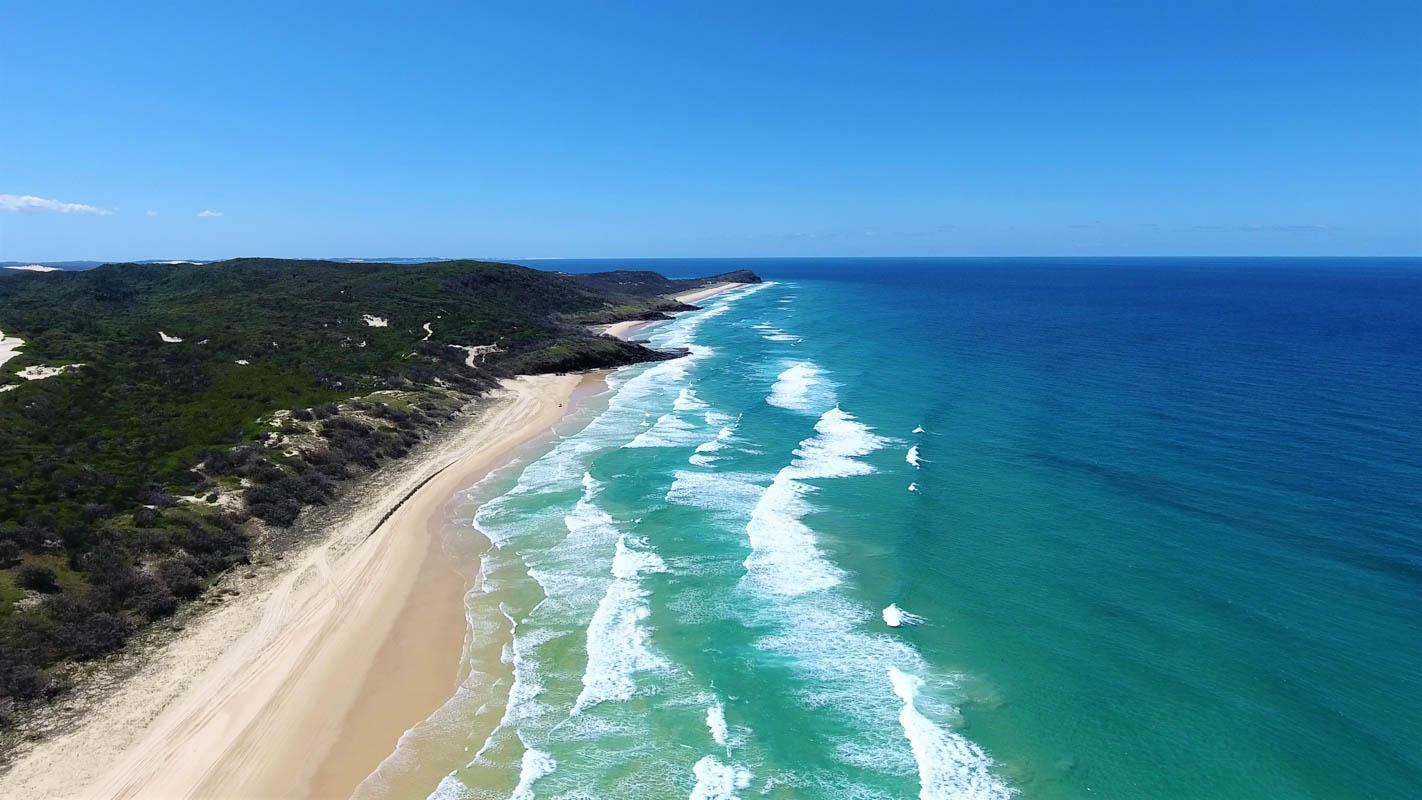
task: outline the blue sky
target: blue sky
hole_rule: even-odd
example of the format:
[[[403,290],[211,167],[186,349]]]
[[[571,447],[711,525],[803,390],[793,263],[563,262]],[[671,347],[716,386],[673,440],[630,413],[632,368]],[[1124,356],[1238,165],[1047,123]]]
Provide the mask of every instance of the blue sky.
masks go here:
[[[811,255],[1422,254],[1422,3],[1402,2],[593,3],[453,4],[213,4],[67,3],[8,4],[0,38],[0,260],[364,256],[574,257]]]

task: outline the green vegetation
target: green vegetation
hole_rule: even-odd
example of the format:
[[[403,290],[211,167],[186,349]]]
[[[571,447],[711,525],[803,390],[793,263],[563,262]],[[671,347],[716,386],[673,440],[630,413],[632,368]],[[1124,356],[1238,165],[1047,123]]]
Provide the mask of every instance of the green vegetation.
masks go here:
[[[245,561],[257,522],[288,526],[304,506],[330,501],[341,481],[399,457],[502,376],[613,366],[668,356],[588,332],[585,323],[644,317],[686,307],[664,296],[735,277],[673,282],[653,273],[553,274],[505,264],[465,261],[404,265],[241,259],[205,265],[112,264],[87,272],[7,275],[0,279],[0,330],[27,341],[20,354],[3,368],[0,398],[0,725],[15,705],[55,692],[53,665],[95,657],[120,646],[135,627],[172,613],[181,601],[195,599],[220,572]],[[43,381],[21,381],[15,373],[28,366],[84,365]]]

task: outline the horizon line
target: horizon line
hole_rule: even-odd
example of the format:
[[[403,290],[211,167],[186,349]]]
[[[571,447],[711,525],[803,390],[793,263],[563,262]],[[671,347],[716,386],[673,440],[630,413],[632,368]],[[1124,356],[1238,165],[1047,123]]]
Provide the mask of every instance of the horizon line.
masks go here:
[[[12,257],[0,263],[6,265],[23,264],[90,263],[100,265],[142,263],[214,263],[244,259],[263,259],[305,261],[343,261],[355,263],[389,263],[396,261],[440,262],[445,261],[519,262],[524,261],[622,261],[655,260],[698,261],[754,259],[759,260],[864,260],[913,259],[923,260],[1042,259],[1203,259],[1226,258],[1251,259],[1422,259],[1422,253],[1394,254],[1247,254],[1229,253],[1209,254],[1114,253],[1110,254],[990,255],[815,255],[793,256],[788,255],[646,256],[467,256],[415,257],[395,256],[377,257],[240,255],[215,258],[164,258],[152,257],[132,259],[74,258],[25,259]]]

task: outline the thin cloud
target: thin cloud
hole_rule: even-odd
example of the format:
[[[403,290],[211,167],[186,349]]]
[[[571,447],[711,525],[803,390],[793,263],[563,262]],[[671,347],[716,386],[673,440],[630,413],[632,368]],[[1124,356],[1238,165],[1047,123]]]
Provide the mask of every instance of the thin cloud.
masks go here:
[[[1272,225],[1251,224],[1244,226],[1244,230],[1252,232],[1283,232],[1292,233],[1296,232],[1313,233],[1328,232],[1332,230],[1331,226],[1316,224],[1294,224]]]
[[[144,215],[148,217],[155,217],[159,216],[159,212],[152,210],[145,210]]]
[[[204,209],[196,214],[200,218],[214,218],[223,216],[223,212]]]
[[[52,199],[29,195],[0,194],[0,211],[25,212],[42,212],[90,214],[104,216],[112,214],[110,210],[86,204],[66,202]]]
[[[1322,224],[1259,224],[1255,223],[1236,226],[1214,225],[1202,224],[1172,229],[1177,232],[1197,233],[1235,231],[1250,233],[1329,233],[1336,230],[1333,226]]]

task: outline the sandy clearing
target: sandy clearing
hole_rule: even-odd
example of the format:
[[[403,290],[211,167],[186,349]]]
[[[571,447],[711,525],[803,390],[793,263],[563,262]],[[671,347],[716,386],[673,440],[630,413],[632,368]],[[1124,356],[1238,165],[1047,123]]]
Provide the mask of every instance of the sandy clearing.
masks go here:
[[[16,373],[18,377],[30,381],[43,380],[60,375],[70,370],[84,367],[83,362],[55,367],[43,365],[36,365],[24,368]]]

